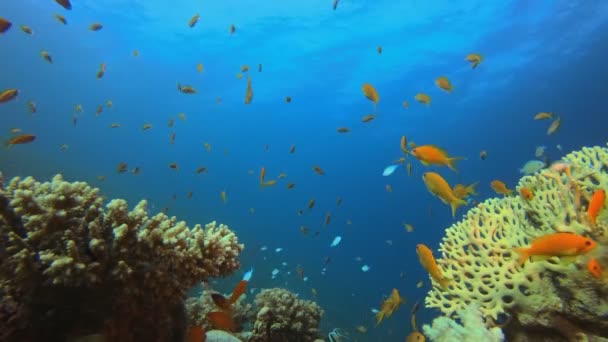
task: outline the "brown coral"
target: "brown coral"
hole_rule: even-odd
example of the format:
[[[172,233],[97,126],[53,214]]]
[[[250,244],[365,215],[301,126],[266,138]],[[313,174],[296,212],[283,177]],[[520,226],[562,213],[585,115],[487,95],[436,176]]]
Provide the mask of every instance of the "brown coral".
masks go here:
[[[149,218],[145,201],[141,201],[130,213],[124,200],[113,200],[103,209],[103,199],[98,190],[82,182],[68,183],[58,174],[51,182],[41,183],[30,177],[13,179],[6,188],[0,186],[0,259],[0,319],[1,339],[32,340],[40,337],[64,339],[72,334],[78,335],[103,329],[116,340],[161,340],[178,336],[183,329],[174,329],[175,324],[186,319],[182,302],[188,289],[206,278],[227,275],[239,267],[238,255],[243,248],[234,234],[224,225],[209,224],[203,229],[199,224],[191,229],[185,223],[160,213]]]
[[[276,342],[283,341],[304,342],[315,341],[319,336],[318,326],[323,315],[323,310],[315,303],[310,301],[298,299],[296,295],[284,289],[276,288],[263,290],[256,296],[255,301],[260,310],[258,311],[252,335],[249,341],[254,342]]]

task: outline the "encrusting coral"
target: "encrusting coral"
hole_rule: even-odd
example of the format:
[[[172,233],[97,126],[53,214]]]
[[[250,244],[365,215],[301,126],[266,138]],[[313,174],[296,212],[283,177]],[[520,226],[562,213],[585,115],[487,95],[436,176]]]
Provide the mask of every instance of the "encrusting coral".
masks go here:
[[[50,182],[40,183],[30,177],[23,179],[15,178],[5,187],[0,183],[0,317],[0,340],[60,340],[102,331],[113,341],[151,341],[179,339],[185,330],[186,320],[183,301],[189,288],[209,278],[228,275],[239,267],[238,255],[243,249],[235,234],[224,225],[208,224],[204,228],[199,225],[189,228],[186,223],[161,213],[148,217],[146,201],[142,201],[130,212],[124,200],[116,199],[109,202],[104,209],[104,200],[96,189],[83,182],[66,182],[58,175]]]
[[[476,304],[474,304],[467,307],[457,315],[462,319],[462,325],[447,317],[440,317],[434,320],[431,325],[424,325],[423,329],[426,337],[433,341],[438,342],[470,341],[487,342],[500,342],[504,341],[504,337],[500,328],[496,327],[489,329],[485,326],[484,321]]]
[[[311,342],[317,340],[320,336],[318,327],[324,311],[315,303],[310,301],[298,299],[296,295],[284,289],[276,288],[263,290],[256,296],[255,301],[259,308],[254,325],[252,335],[249,340],[251,342],[277,342],[281,341],[300,342]]]
[[[439,308],[446,317],[455,317],[469,305],[477,304],[489,327],[502,321],[507,340],[564,341],[583,336],[590,339],[608,337],[608,283],[606,276],[596,278],[587,269],[587,263],[593,256],[605,264],[608,252],[606,237],[608,230],[608,216],[605,209],[594,224],[588,219],[587,210],[590,198],[598,189],[608,189],[608,149],[604,147],[591,147],[568,154],[563,160],[533,175],[522,177],[517,188],[518,192],[525,188],[533,194],[533,199],[516,196],[487,200],[469,211],[462,220],[448,228],[440,248],[441,256],[437,261],[444,277],[452,280],[450,286],[444,290],[436,283],[426,298],[426,307]],[[593,238],[599,246],[586,255],[574,258],[531,259],[520,266],[515,248],[529,246],[533,238],[558,232],[570,232]]]

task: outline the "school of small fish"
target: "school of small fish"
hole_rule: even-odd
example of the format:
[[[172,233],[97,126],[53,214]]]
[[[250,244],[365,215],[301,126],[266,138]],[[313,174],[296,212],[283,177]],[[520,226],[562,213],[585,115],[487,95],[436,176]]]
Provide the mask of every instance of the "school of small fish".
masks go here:
[[[418,170],[412,169],[417,160],[423,167],[434,168],[423,172],[416,180],[427,189],[430,194],[449,207],[452,217],[456,218],[457,208],[478,203],[472,198],[478,195],[476,188],[479,182],[450,185],[440,171],[449,169],[448,173],[457,174],[457,162],[466,161],[466,157],[456,156],[431,141],[420,146],[402,135],[399,147],[400,156],[382,169],[382,176],[396,179],[400,176],[410,176]],[[520,256],[518,263],[523,264],[532,256],[567,256],[584,254],[596,247],[596,243],[588,238],[568,233],[556,233],[537,238],[528,246],[522,246],[515,251]],[[212,296],[217,309],[207,314],[207,320],[218,329],[233,331],[236,327],[231,315],[232,306],[245,292],[253,273],[252,268],[237,285],[229,297],[217,293]],[[291,180],[291,176],[279,169],[277,163],[269,163],[259,169],[258,184],[261,191],[274,192],[281,188],[296,193],[300,187],[298,179]],[[372,83],[366,82],[359,87],[363,97],[371,103],[373,112],[360,116],[360,125],[370,129],[386,117],[380,111],[380,93]],[[420,264],[434,282],[446,290],[450,285],[450,280],[443,276],[433,255],[433,250],[424,244],[418,243],[415,248]],[[237,82],[243,82],[244,96],[238,104],[250,106],[254,105],[254,80],[262,71],[262,63],[257,63],[257,74],[253,75],[248,63],[235,68]],[[377,326],[394,314],[405,301],[397,288],[393,288],[389,295],[381,302],[380,309],[373,309]],[[547,159],[548,147],[539,145],[534,152],[535,159],[527,161],[518,171],[524,175],[532,175],[548,167],[559,168],[560,164],[551,164]],[[343,198],[338,196],[335,208],[326,211],[317,224],[321,229],[302,225],[296,230],[303,236],[320,236],[322,229],[330,229],[337,224],[332,216],[342,204]],[[18,149],[17,145],[39,143],[38,135],[31,132],[24,133],[21,128],[15,127],[9,130],[10,137],[5,143],[5,147]],[[532,117],[536,121],[549,123],[546,129],[546,135],[557,135],[562,125],[562,117],[550,112],[539,112]],[[588,208],[588,220],[594,227],[598,216],[605,206],[605,190],[600,190],[593,195]],[[458,90],[447,76],[438,76],[432,81],[439,90],[438,96],[458,96]],[[189,95],[182,97],[196,98],[209,90],[199,83],[185,84],[177,81],[178,94]],[[89,70],[102,83],[116,72],[112,63],[97,61],[98,69]],[[327,206],[326,199],[311,198],[307,203],[303,200],[296,212],[299,217],[319,210],[315,205],[319,200],[319,206]],[[0,88],[0,105],[15,102],[23,93],[14,85],[13,88]],[[121,106],[118,100],[115,109],[113,100],[108,99],[93,105],[95,116],[104,116]],[[130,167],[126,161],[111,164],[116,173],[137,175],[141,173],[141,166]],[[487,185],[498,195],[512,196],[514,192],[503,181],[496,179]],[[283,279],[291,274],[288,263],[283,262],[270,271],[270,279]],[[52,54],[53,49],[38,50],[40,59],[51,69],[61,56]],[[414,93],[412,108],[417,107],[416,102],[430,108],[432,99],[430,91]],[[328,166],[328,171],[316,164],[309,164],[307,171],[312,177],[321,176],[330,177],[333,170]],[[464,60],[469,63],[471,70],[480,67],[485,59],[480,53],[474,52],[465,56]],[[170,117],[167,125],[170,130],[168,141],[172,145],[179,145],[183,137],[181,132],[176,142],[175,119]],[[415,323],[416,303],[411,315],[413,332],[407,337],[407,341],[424,341],[424,336],[419,332]],[[586,266],[593,277],[600,278],[603,273],[603,266],[593,257]],[[213,70],[212,66],[191,60],[190,68],[202,77]],[[200,29],[201,14],[195,13],[185,22],[184,29],[194,31]],[[352,124],[337,127],[336,132],[346,139],[361,130]],[[73,111],[69,120],[75,126],[85,112],[83,105],[71,103]],[[89,24],[88,28],[92,35],[104,34],[111,27],[96,21]],[[153,124],[142,120],[138,122],[140,134],[150,134],[158,130]],[[189,341],[203,341],[205,332],[199,327],[193,327],[189,333]],[[342,235],[336,235],[328,246],[332,252],[349,246],[342,244]],[[9,34],[13,24],[9,19],[0,17],[0,35]],[[280,99],[291,106],[296,106],[302,101],[302,97],[282,94]],[[193,172],[201,177],[214,172],[212,166],[199,165]],[[177,175],[189,167],[182,167],[172,160],[164,165]],[[31,116],[45,109],[39,108],[34,100],[28,100],[26,105]],[[228,35],[237,37],[248,29],[244,27],[237,32],[235,24],[228,24]],[[27,36],[36,37],[34,28],[21,23],[18,28]],[[518,194],[527,201],[534,199],[534,192],[523,187]],[[227,189],[219,190],[219,202],[230,207]],[[332,258],[328,249],[320,274],[325,276]],[[200,152],[212,153],[212,143],[199,141]],[[304,268],[298,264],[294,271],[302,281],[308,281]],[[296,144],[280,147],[287,156],[296,154]],[[72,11],[71,0],[55,0],[65,11]],[[127,128],[117,121],[104,125],[119,132]],[[57,21],[69,28],[68,21],[63,14],[52,14]],[[403,231],[413,234],[415,226],[411,223],[401,223]],[[396,184],[383,186],[387,194],[401,190]],[[376,45],[377,58],[382,58],[383,53],[390,54],[390,50],[385,51],[382,45]],[[368,264],[358,264],[358,268],[364,273],[374,273]],[[177,126],[187,124],[186,113],[179,113]],[[360,334],[367,334],[368,328],[363,324],[352,328]],[[479,159],[485,161],[491,155],[485,148],[479,152]],[[336,217],[348,226],[354,223],[339,212]],[[236,201],[242,201],[236,189],[230,189],[230,196]],[[145,54],[134,48],[131,55],[144,60]],[[69,144],[61,144],[59,148],[66,153],[72,152]],[[410,110],[410,101],[402,100],[401,107]],[[339,0],[333,0],[332,10],[338,10]],[[193,198],[195,191],[184,192],[187,199]],[[252,167],[247,173],[255,176],[258,167]],[[284,251],[283,247],[275,247],[274,252],[279,255]],[[221,96],[214,95],[216,105],[222,103]],[[106,175],[97,175],[97,181],[105,181]],[[254,216],[256,209],[249,206],[248,213]],[[310,288],[314,299],[318,294],[316,288]],[[256,81],[256,89],[262,88],[264,83]],[[385,240],[387,247],[393,246],[393,240]],[[422,280],[415,283],[418,288],[425,286]],[[268,246],[261,246],[259,253],[268,250]],[[175,82],[169,85],[175,94]],[[264,146],[264,152],[268,152],[270,148],[268,144]],[[355,262],[362,262],[363,258],[357,257]],[[434,215],[429,205],[429,216]],[[224,148],[224,154],[228,155],[228,150]],[[286,185],[277,188],[278,183]]]

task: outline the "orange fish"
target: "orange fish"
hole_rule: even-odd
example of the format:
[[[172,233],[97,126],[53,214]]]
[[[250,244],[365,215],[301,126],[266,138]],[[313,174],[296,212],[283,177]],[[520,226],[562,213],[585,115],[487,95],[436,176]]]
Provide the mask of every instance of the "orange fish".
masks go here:
[[[25,144],[33,142],[36,138],[36,136],[35,135],[27,134],[24,134],[13,137],[6,143],[7,148],[13,145],[21,144]]]
[[[228,313],[221,311],[216,311],[214,312],[209,312],[206,317],[209,322],[214,328],[227,331],[235,331],[236,325],[232,318]]]
[[[189,20],[188,25],[191,29],[192,28],[196,25],[200,18],[200,15],[197,13]]]
[[[605,190],[599,188],[593,195],[589,203],[588,210],[588,218],[590,223],[595,227],[597,218],[605,203],[605,199],[606,195]]]
[[[442,273],[438,266],[434,257],[431,250],[427,246],[423,244],[418,244],[416,247],[416,251],[418,255],[419,260],[422,265],[431,276],[432,279],[439,283],[442,288],[446,289],[449,284],[449,279],[445,278]]]
[[[170,163],[169,166],[169,168],[173,169],[177,171],[179,170],[179,167],[177,163]]]
[[[7,89],[0,92],[0,103],[4,103],[14,99],[18,96],[19,91],[16,89]]]
[[[409,152],[407,146],[407,137],[402,135],[400,143],[400,147],[403,153],[407,155]]]
[[[71,10],[72,8],[72,6],[70,0],[55,0],[55,2],[67,10]]]
[[[573,256],[585,254],[596,247],[596,242],[586,237],[572,233],[562,232],[542,236],[533,240],[530,247],[526,248],[525,247],[515,248],[515,250],[520,256],[518,261],[519,265],[523,265],[527,259],[531,256],[539,255],[544,256]]]
[[[477,182],[474,183],[467,186],[462,184],[456,184],[453,188],[453,192],[456,197],[462,199],[471,196],[477,195],[477,192],[475,191],[476,185],[479,183]]]
[[[379,101],[379,96],[376,90],[372,85],[368,83],[364,83],[362,87],[362,89],[363,93],[366,98],[374,103],[374,108],[376,105]]]
[[[324,225],[328,225],[330,222],[331,218],[331,214],[329,211],[326,215],[324,222]]]
[[[505,183],[499,180],[493,180],[491,183],[491,187],[497,194],[501,194],[505,196],[508,196],[512,194],[513,190],[508,189],[505,184]]]
[[[308,205],[308,209],[312,209],[314,207],[315,203],[315,199],[314,198],[310,200]]]
[[[379,311],[376,315],[376,326],[382,322],[384,318],[388,318],[398,309],[399,305],[403,303],[403,301],[397,289],[393,289],[390,296],[383,302]]]
[[[455,163],[459,160],[464,159],[463,157],[450,157],[447,152],[439,147],[432,145],[425,145],[421,146],[418,146],[412,149],[410,153],[416,158],[422,162],[422,164],[427,166],[431,164],[441,166],[447,166],[454,171],[457,171],[455,167]]]
[[[450,205],[452,212],[452,216],[455,217],[456,208],[467,203],[463,200],[456,197],[448,183],[438,174],[434,172],[427,172],[423,174],[423,180],[428,190],[435,196],[441,199],[442,202]]]
[[[447,77],[443,76],[438,78],[435,81],[436,85],[441,89],[447,91],[445,92],[451,93],[453,89],[453,87],[451,83]]]
[[[527,201],[533,200],[534,196],[533,194],[528,188],[524,187],[522,189],[521,187],[520,193],[521,197]]]
[[[205,342],[206,340],[206,333],[204,329],[199,326],[196,326],[191,328],[188,334],[188,342]]]
[[[265,172],[265,167],[263,166],[260,173],[260,178],[259,180],[261,186],[264,182],[265,176],[266,170]]]
[[[100,23],[94,23],[90,25],[89,29],[92,31],[98,31],[102,29],[103,27],[104,26]]]
[[[325,173],[323,169],[318,166],[313,166],[313,170],[319,175],[324,175]]]
[[[589,272],[596,278],[600,278],[603,272],[603,269],[599,262],[594,258],[591,258],[588,263],[587,266]]]
[[[0,34],[3,33],[4,33],[9,30],[12,26],[12,23],[8,20],[4,18],[0,17]]]
[[[286,96],[286,103],[290,103],[292,99],[291,98],[290,96]]]
[[[247,83],[247,87],[245,96],[244,101],[245,104],[249,105],[252,101],[254,95],[252,87],[251,77],[249,76],[248,75]]]

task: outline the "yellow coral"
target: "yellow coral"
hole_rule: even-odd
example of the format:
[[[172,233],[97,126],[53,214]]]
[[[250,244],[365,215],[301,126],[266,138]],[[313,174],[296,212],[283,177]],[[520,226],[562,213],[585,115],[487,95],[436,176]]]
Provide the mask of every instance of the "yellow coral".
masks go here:
[[[586,217],[586,205],[592,193],[599,188],[608,188],[608,148],[594,147],[571,153],[563,159],[566,167],[546,169],[534,175],[522,177],[517,189],[525,187],[534,192],[534,198],[529,201],[519,197],[495,198],[489,199],[469,211],[463,220],[448,228],[440,246],[441,256],[438,263],[445,277],[455,280],[448,290],[443,290],[436,284],[426,298],[426,306],[440,309],[444,315],[453,317],[472,303],[477,303],[483,315],[494,319],[514,307],[541,305],[559,307],[561,298],[556,294],[556,280],[547,276],[547,272],[571,275],[575,273],[578,278],[587,277],[586,268],[571,262],[566,264],[557,258],[527,263],[521,267],[517,265],[517,254],[512,250],[516,247],[526,246],[536,237],[559,231],[565,231],[590,236],[601,241],[606,234],[606,220],[600,217],[598,230],[591,228]]]

